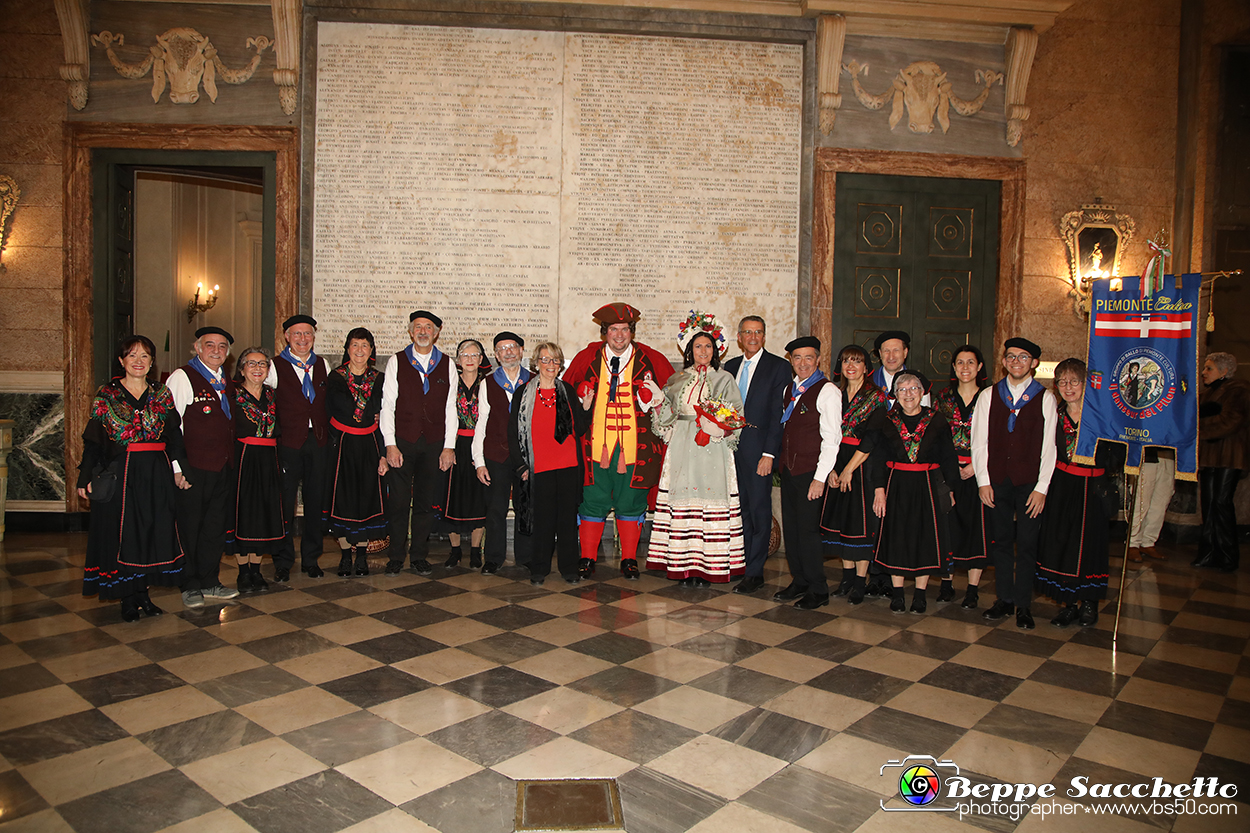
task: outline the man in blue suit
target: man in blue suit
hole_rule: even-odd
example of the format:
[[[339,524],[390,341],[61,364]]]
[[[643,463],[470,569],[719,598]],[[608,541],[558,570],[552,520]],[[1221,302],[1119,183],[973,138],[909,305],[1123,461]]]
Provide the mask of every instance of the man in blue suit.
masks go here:
[[[781,418],[784,392],[790,380],[790,366],[784,359],[764,350],[766,326],[762,317],[752,315],[741,319],[738,332],[738,342],[744,355],[727,361],[723,368],[736,378],[744,403],[744,414],[749,426],[742,428],[735,458],[743,522],[746,567],[744,578],[732,591],[742,594],[753,593],[764,585],[763,570],[768,554],[772,524],[771,497],[774,458],[780,453],[782,434]]]

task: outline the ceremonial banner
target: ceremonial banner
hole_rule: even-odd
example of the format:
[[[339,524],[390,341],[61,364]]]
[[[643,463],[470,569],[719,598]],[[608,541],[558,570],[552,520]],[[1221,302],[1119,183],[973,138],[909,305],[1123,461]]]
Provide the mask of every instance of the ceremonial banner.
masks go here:
[[[1127,472],[1137,474],[1144,446],[1170,447],[1176,450],[1176,478],[1196,481],[1197,463],[1197,401],[1198,397],[1197,320],[1201,275],[1189,274],[1178,280],[1172,275],[1164,276],[1162,289],[1143,298],[1141,278],[1125,277],[1120,291],[1112,291],[1109,280],[1094,281],[1092,289],[1087,381],[1075,460],[1092,465],[1098,439],[1127,445]]]

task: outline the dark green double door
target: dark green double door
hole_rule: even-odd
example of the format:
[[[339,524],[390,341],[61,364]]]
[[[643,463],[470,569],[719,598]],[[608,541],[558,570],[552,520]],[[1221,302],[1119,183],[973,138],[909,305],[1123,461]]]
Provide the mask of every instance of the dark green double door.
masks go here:
[[[993,339],[997,278],[1000,183],[992,181],[839,173],[836,182],[832,351],[848,343],[859,343],[871,352],[874,339],[883,331],[900,329],[912,335],[908,364],[939,384],[948,377],[953,350],[965,343],[977,344],[988,357],[995,354]]]

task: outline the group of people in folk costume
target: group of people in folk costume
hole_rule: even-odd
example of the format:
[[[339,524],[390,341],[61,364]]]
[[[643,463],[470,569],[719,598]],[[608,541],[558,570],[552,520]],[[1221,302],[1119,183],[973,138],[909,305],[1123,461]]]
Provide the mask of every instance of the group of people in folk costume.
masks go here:
[[[638,309],[614,302],[593,313],[601,335],[567,362],[559,345],[544,340],[526,358],[524,338],[507,330],[493,337],[494,366],[480,340],[464,339],[450,357],[436,346],[443,320],[425,309],[409,315],[410,344],[378,368],[374,336],[362,326],[348,332],[337,364],[315,353],[316,320],[299,314],[284,322],[285,350],[248,347],[239,354],[233,380],[222,372],[234,339],[218,326],[197,330],[193,358],[162,383],[153,381],[155,347],[143,335],[124,339],[117,354],[121,372],[97,392],[86,431],[78,491],[93,504],[85,593],[121,600],[124,620],[161,613],[148,595],[148,584],[178,585],[190,609],[266,589],[260,555],[273,554],[273,581],[287,582],[295,562],[294,509],[301,490],[304,509],[300,564],[306,576],[319,578],[323,535],[338,538],[340,576],[368,576],[370,545],[386,552],[385,573],[431,575],[430,540],[440,523],[452,542],[444,569],[458,569],[469,538],[469,567],[495,574],[506,559],[508,508],[514,508],[513,557],[539,586],[555,566],[566,583],[594,576],[609,515],[619,540],[621,577],[636,580],[644,521],[654,512],[645,566],[691,588],[738,579],[735,594],[761,590],[772,529],[771,490],[778,475],[789,583],[773,597],[812,610],[839,596],[855,606],[871,596],[889,596],[892,611],[906,612],[904,584],[914,582],[910,611],[925,613],[930,577],[940,577],[939,602],[954,600],[953,574],[968,573],[962,607],[977,609],[982,570],[995,566],[996,600],[983,616],[1031,628],[1034,585],[1063,605],[1053,625],[1093,625],[1108,582],[1108,475],[1120,464],[1111,445],[1101,445],[1095,466],[1073,460],[1085,384],[1085,364],[1068,358],[1056,368],[1054,393],[1034,379],[1041,348],[1025,338],[1007,339],[1002,356],[1003,379],[990,385],[986,359],[972,344],[953,351],[949,383],[937,393],[924,375],[906,366],[910,337],[900,330],[880,334],[871,353],[857,344],[841,348],[825,378],[819,338],[804,335],[786,344],[787,360],[765,350],[766,321],[749,315],[737,325],[742,354],[721,366],[728,345],[724,328],[714,315],[692,312],[677,334],[683,367],[676,372],[661,352],[635,340]],[[1204,423],[1245,421],[1245,391],[1217,361],[1207,381],[1223,404],[1205,409]],[[239,570],[237,589],[224,587],[218,575],[222,551],[234,552]],[[1204,535],[1217,566],[1229,566],[1223,527]],[[831,591],[824,565],[827,555],[841,561],[842,575]]]

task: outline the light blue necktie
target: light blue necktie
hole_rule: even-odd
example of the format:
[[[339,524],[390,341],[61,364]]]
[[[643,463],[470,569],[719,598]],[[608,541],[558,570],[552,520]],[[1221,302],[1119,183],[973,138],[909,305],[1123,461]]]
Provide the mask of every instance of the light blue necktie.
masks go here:
[[[739,375],[738,385],[741,397],[744,403],[746,399],[750,376],[752,359],[744,359],[740,374]]]

